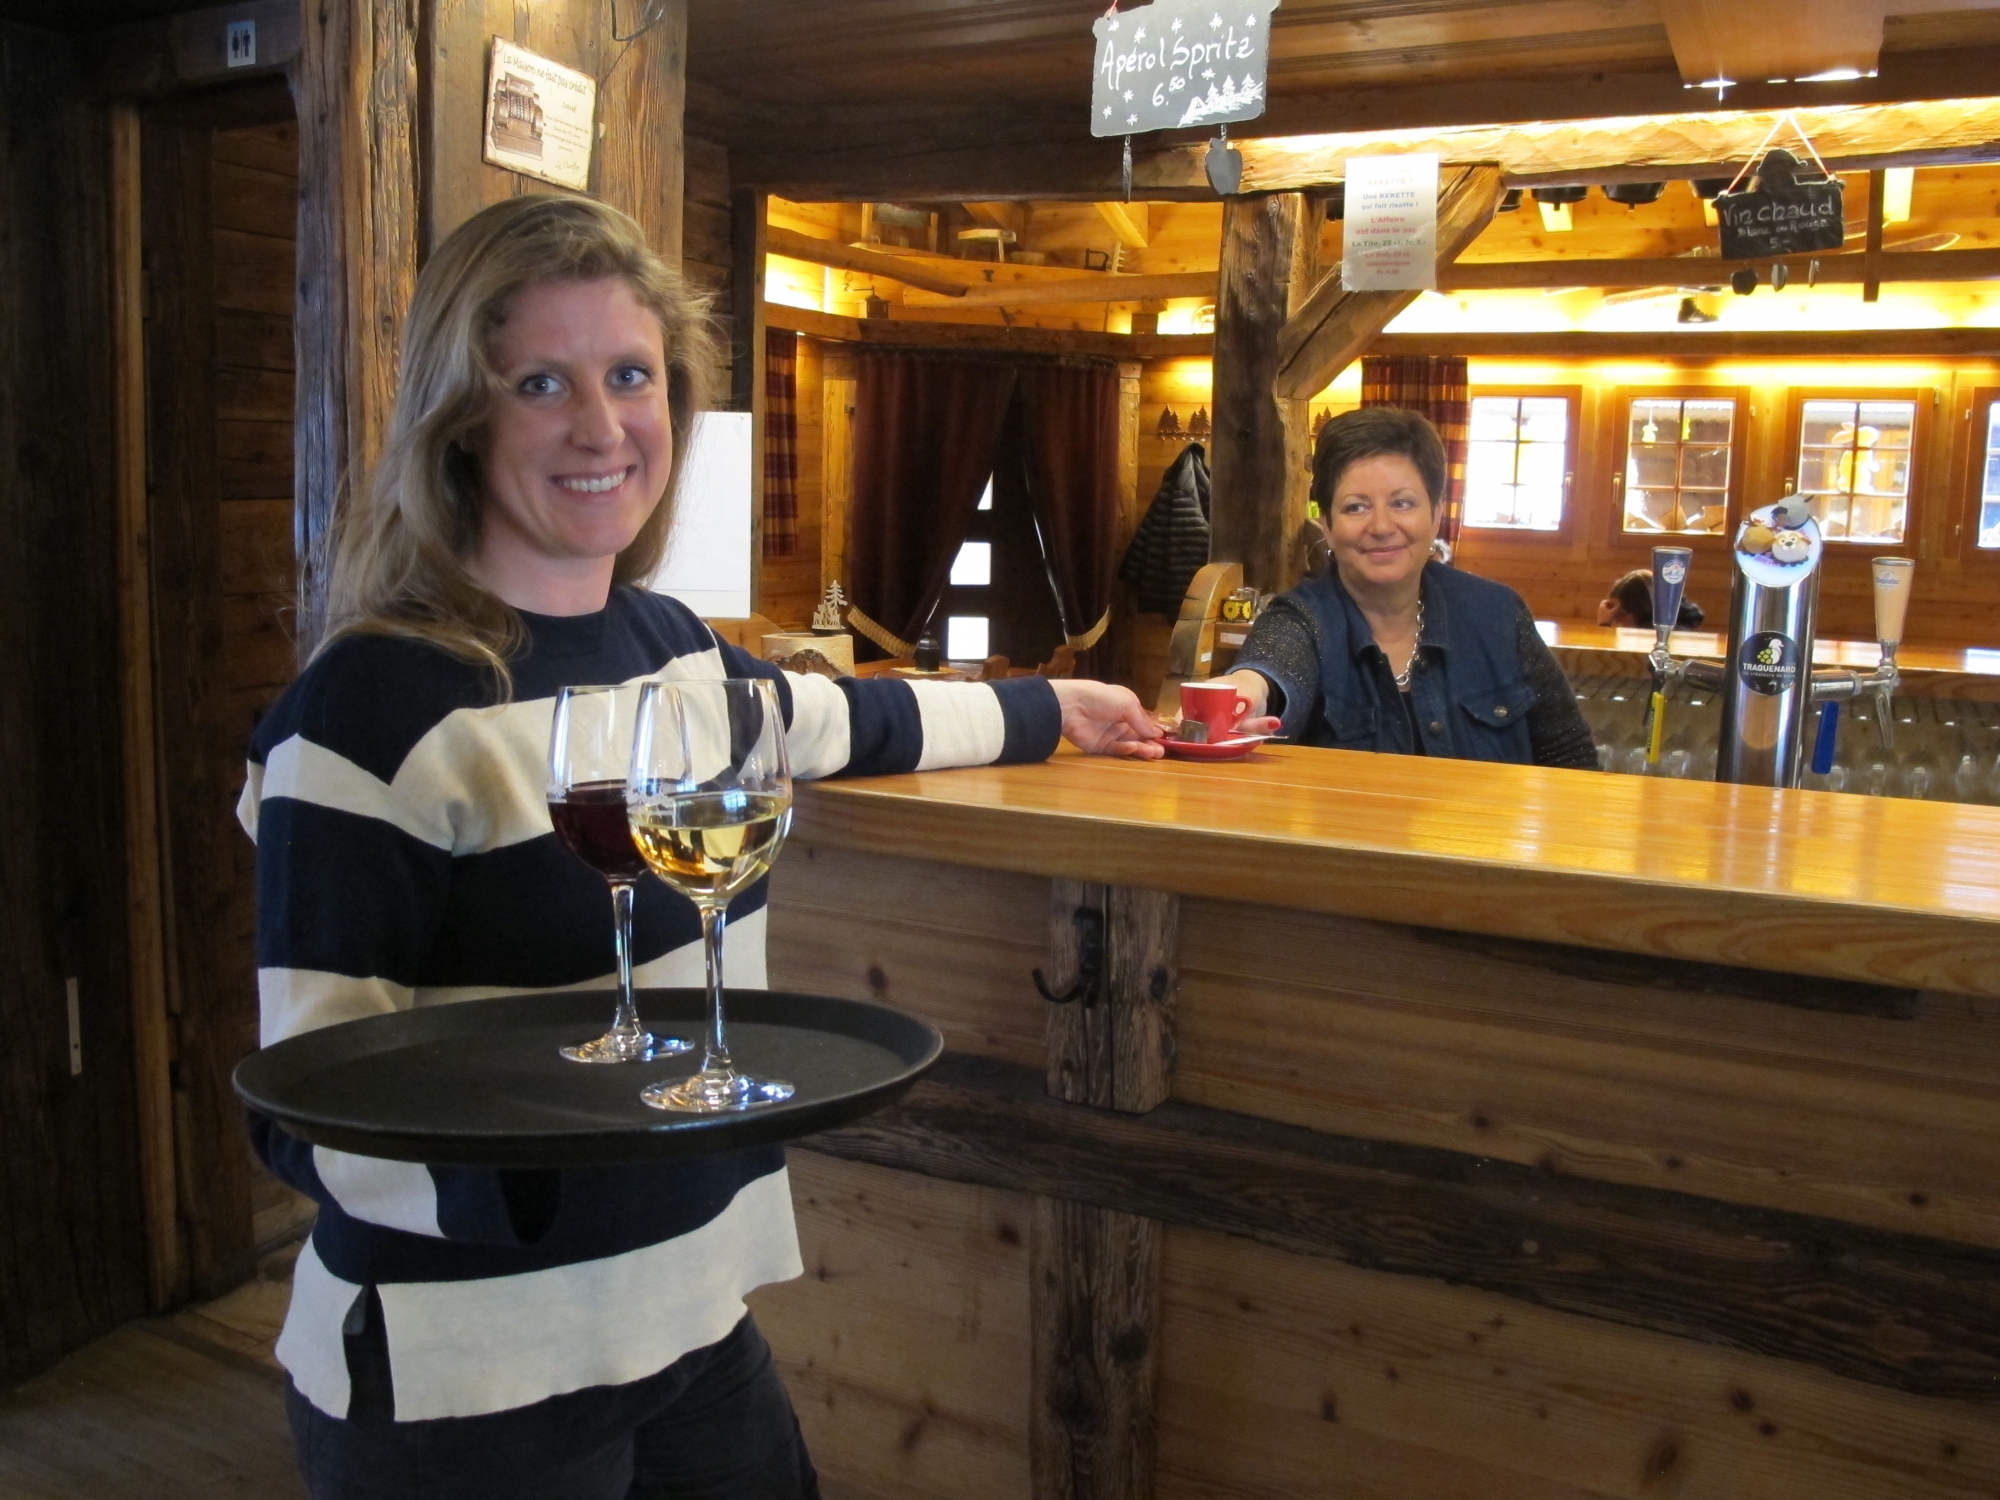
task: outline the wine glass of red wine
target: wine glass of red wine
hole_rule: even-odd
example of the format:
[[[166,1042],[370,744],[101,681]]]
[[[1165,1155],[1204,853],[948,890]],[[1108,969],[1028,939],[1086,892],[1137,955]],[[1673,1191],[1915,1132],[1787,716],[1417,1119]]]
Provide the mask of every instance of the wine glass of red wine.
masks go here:
[[[602,875],[609,884],[613,910],[618,993],[617,1010],[610,1029],[597,1039],[560,1049],[566,1059],[588,1063],[634,1062],[691,1051],[689,1041],[650,1036],[638,1017],[633,992],[631,949],[634,888],[648,867],[635,844],[627,812],[627,778],[639,692],[637,684],[564,687],[557,696],[551,731],[547,796],[553,828],[570,851]]]

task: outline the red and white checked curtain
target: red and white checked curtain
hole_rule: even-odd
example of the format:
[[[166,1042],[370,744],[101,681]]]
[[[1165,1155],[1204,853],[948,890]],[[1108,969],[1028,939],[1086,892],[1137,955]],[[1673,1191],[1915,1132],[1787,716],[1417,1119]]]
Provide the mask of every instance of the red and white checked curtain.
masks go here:
[[[767,558],[794,556],[798,553],[797,359],[798,334],[788,330],[767,329],[764,431],[764,481],[762,555]]]
[[[1440,432],[1446,456],[1446,487],[1439,536],[1455,549],[1462,525],[1466,467],[1468,455],[1470,402],[1467,358],[1462,356],[1368,355],[1363,359],[1362,406],[1396,406],[1427,416]]]

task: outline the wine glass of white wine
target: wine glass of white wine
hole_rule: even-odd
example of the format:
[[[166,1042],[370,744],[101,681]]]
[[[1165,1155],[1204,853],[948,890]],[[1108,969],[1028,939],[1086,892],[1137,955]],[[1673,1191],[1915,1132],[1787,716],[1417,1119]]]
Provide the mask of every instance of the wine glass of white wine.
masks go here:
[[[641,1092],[645,1103],[664,1110],[694,1114],[724,1113],[784,1101],[795,1091],[788,1081],[748,1077],[734,1067],[725,1024],[722,945],[728,901],[768,871],[790,826],[792,792],[782,715],[774,684],[764,678],[647,683],[639,700],[627,790],[627,810],[635,843],[651,871],[694,903],[701,917],[708,991],[708,1018],[701,1071],[679,1082],[654,1084]]]

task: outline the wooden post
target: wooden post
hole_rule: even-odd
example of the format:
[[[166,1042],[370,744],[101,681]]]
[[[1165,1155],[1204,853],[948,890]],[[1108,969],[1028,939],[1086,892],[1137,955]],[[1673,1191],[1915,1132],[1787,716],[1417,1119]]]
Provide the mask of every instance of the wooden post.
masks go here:
[[[1292,478],[1307,463],[1308,416],[1304,399],[1275,393],[1279,334],[1288,320],[1311,249],[1304,229],[1310,217],[1300,193],[1281,193],[1225,199],[1213,359],[1212,524],[1211,560],[1241,562],[1248,582],[1264,591],[1280,591],[1296,580],[1301,566],[1290,545],[1304,516],[1302,488]]]
[[[731,300],[732,304],[731,409],[752,414],[752,451],[751,605],[753,613],[762,608],[763,511],[764,507],[763,432],[766,369],[764,284],[766,272],[767,194],[750,190],[736,190],[731,197]]]
[[[1096,913],[1104,934],[1098,992],[1048,1007],[1048,1090],[1059,1099],[1140,1114],[1164,1102],[1169,1095],[1174,1051],[1172,1026],[1179,898],[1157,891],[1056,880],[1051,885],[1049,988],[1060,995],[1076,984],[1081,964],[1079,910]]]
[[[1880,168],[1868,173],[1869,199],[1866,227],[1863,299],[1867,304],[1879,301],[1884,227],[1884,201],[1886,190],[1886,172]]]
[[[114,106],[110,118],[117,522],[120,623],[121,740],[125,805],[125,884],[130,940],[129,999],[132,1021],[140,1187],[146,1250],[148,1303],[157,1312],[186,1294],[187,1265],[179,1225],[176,1182],[159,780],[148,486],[140,120],[133,105]]]
[[[1033,1500],[1146,1500],[1153,1494],[1162,1227],[1156,1220],[1057,1198],[1037,1197],[1031,1233],[1031,1360],[1030,1469]]]
[[[345,488],[364,479],[373,462],[393,401],[401,328],[414,287],[418,236],[417,146],[418,56],[416,19],[410,7],[387,0],[358,0],[352,4],[305,7],[294,87],[300,136],[295,474],[295,541],[300,571],[300,652],[308,655],[324,627],[324,595],[332,524]]]

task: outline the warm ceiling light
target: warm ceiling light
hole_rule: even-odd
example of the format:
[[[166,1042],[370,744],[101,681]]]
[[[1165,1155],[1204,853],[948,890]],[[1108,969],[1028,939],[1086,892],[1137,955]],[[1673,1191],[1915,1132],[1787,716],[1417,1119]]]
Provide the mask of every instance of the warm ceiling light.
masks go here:
[[[1544,228],[1547,232],[1567,232],[1573,229],[1571,206],[1567,203],[1538,202],[1538,206]]]
[[[1906,222],[1910,219],[1915,169],[1911,167],[1887,168],[1884,175],[1883,221],[1890,224]]]

